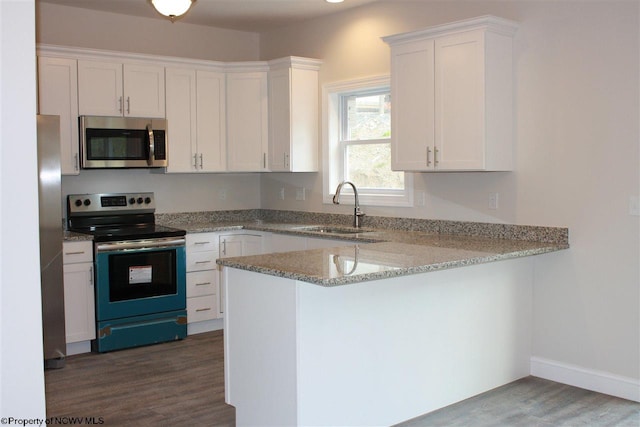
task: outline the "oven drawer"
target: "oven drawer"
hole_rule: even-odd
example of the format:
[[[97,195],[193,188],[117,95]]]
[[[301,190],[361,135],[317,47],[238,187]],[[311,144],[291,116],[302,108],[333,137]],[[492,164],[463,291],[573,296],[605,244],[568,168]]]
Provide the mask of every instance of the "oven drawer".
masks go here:
[[[217,235],[213,233],[192,233],[186,235],[186,248],[187,252],[218,251]]]
[[[199,271],[206,270],[213,270],[217,269],[216,261],[217,257],[217,252],[213,251],[205,251],[203,252],[187,253],[187,272]]]
[[[214,270],[210,270],[191,272],[187,274],[187,298],[196,297],[206,295],[212,295],[217,294],[217,287],[219,271],[216,269]]]
[[[89,262],[93,262],[93,245],[91,241],[67,241],[63,243],[63,264],[69,264]]]
[[[215,319],[219,317],[218,300],[217,295],[207,295],[187,299],[187,309],[188,323],[192,323],[207,320]]]

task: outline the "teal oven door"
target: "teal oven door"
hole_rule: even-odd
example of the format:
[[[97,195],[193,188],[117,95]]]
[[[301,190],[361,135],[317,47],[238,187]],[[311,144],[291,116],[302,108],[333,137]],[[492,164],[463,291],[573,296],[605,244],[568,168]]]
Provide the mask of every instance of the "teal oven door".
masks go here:
[[[184,238],[167,238],[95,243],[95,279],[97,337],[93,344],[93,350],[101,352],[186,338],[186,255]]]

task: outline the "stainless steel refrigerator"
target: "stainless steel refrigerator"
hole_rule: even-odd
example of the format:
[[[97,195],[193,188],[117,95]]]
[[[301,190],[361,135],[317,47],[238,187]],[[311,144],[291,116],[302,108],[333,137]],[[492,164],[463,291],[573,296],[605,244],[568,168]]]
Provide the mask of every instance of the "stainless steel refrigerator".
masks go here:
[[[39,193],[39,220],[40,254],[43,336],[45,368],[63,368],[65,361],[66,348],[65,329],[62,251],[63,232],[62,225],[61,168],[60,145],[60,120],[58,116],[37,115],[38,171]]]

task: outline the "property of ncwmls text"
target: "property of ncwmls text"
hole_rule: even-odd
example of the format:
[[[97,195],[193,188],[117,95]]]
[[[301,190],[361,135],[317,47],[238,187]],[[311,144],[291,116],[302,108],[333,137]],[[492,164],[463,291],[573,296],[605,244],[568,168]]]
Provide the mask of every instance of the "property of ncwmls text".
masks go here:
[[[56,425],[101,425],[105,422],[103,417],[59,417],[37,418],[2,417],[0,420],[0,425],[15,426],[33,426]]]

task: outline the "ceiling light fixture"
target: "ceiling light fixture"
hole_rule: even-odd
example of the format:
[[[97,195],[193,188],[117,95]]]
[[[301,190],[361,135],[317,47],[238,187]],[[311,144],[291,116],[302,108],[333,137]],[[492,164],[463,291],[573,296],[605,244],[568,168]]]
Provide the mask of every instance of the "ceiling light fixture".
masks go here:
[[[192,5],[196,0],[149,0],[157,12],[169,18],[172,23],[183,15],[189,10]]]
[[[331,3],[341,3],[345,0],[325,0],[326,2]]]

